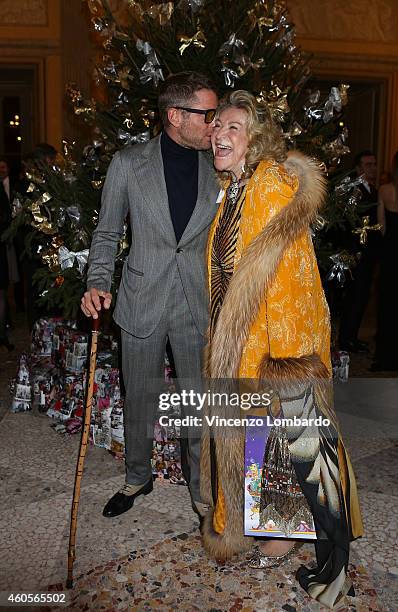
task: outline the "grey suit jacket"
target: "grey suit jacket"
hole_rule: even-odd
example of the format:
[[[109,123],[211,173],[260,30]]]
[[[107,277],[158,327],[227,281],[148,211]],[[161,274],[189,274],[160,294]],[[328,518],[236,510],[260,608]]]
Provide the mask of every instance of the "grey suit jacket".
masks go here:
[[[138,337],[148,337],[155,329],[165,308],[174,275],[178,268],[192,316],[199,331],[204,335],[208,320],[208,304],[205,253],[209,228],[217,209],[218,186],[210,158],[205,153],[199,152],[198,195],[195,209],[180,241],[177,245],[170,213],[160,146],[160,136],[148,142],[125,148],[115,154],[109,167],[104,185],[98,225],[94,232],[90,250],[87,287],[110,291],[118,243],[121,237],[126,216],[129,211],[132,236],[132,244],[124,265],[114,315],[115,322],[124,330]]]

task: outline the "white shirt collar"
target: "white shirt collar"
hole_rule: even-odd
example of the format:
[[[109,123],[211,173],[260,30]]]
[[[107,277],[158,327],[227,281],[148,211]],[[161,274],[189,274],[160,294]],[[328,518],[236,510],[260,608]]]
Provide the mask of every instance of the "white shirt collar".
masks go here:
[[[363,184],[366,189],[370,194],[371,190],[371,189],[369,184],[364,178],[363,183]]]

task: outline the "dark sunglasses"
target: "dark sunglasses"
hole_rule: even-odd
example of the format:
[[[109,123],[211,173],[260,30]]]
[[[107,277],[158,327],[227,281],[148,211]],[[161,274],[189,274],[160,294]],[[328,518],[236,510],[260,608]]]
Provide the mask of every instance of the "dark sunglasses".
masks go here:
[[[177,106],[173,108],[196,114],[199,114],[204,115],[204,120],[206,124],[208,124],[212,123],[215,117],[216,113],[216,109],[208,109],[206,110],[189,108]]]

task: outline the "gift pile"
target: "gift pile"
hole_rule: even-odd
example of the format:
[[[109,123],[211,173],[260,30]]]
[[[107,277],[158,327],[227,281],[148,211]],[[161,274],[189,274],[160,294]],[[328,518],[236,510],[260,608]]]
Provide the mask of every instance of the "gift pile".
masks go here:
[[[88,335],[76,329],[75,322],[57,318],[48,318],[37,321],[32,332],[31,354],[21,354],[16,378],[11,387],[13,397],[11,407],[12,412],[20,412],[31,410],[33,406],[54,419],[54,427],[58,433],[76,433],[81,431],[84,409],[88,359]],[[117,457],[124,457],[123,401],[118,367],[118,346],[112,337],[100,334],[99,341],[94,383],[90,433],[91,442],[96,446],[107,449]],[[179,431],[170,427],[161,427],[157,420],[155,424],[152,460],[152,471],[155,478],[166,480],[174,484],[186,484],[182,475]],[[172,369],[166,356],[165,361],[165,389],[173,386]]]

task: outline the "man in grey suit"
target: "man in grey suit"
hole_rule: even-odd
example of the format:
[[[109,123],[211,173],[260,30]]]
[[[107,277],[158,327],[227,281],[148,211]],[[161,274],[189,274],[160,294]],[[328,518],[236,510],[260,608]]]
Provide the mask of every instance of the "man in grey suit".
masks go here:
[[[126,483],[106,504],[103,514],[108,517],[116,516],[131,508],[137,496],[149,493],[153,488],[150,462],[155,404],[153,393],[156,388],[155,381],[161,379],[167,338],[171,344],[178,379],[186,379],[197,382],[201,379],[202,357],[208,320],[208,303],[205,264],[205,252],[209,228],[216,212],[218,189],[211,157],[203,151],[209,150],[218,100],[213,85],[207,77],[196,73],[184,72],[168,78],[164,84],[158,102],[164,129],[161,135],[146,143],[124,148],[114,155],[106,176],[98,225],[93,235],[89,259],[87,290],[82,299],[82,309],[86,316],[97,317],[101,306],[99,296],[104,298],[103,307],[109,309],[111,302],[110,290],[116,252],[127,213],[130,217],[132,240],[130,251],[124,265],[113,319],[121,327],[123,376],[126,390],[125,407]],[[194,508],[201,517],[204,510],[200,497],[199,481],[200,441],[198,437],[187,437],[187,464],[183,472],[188,475],[190,491]]]

